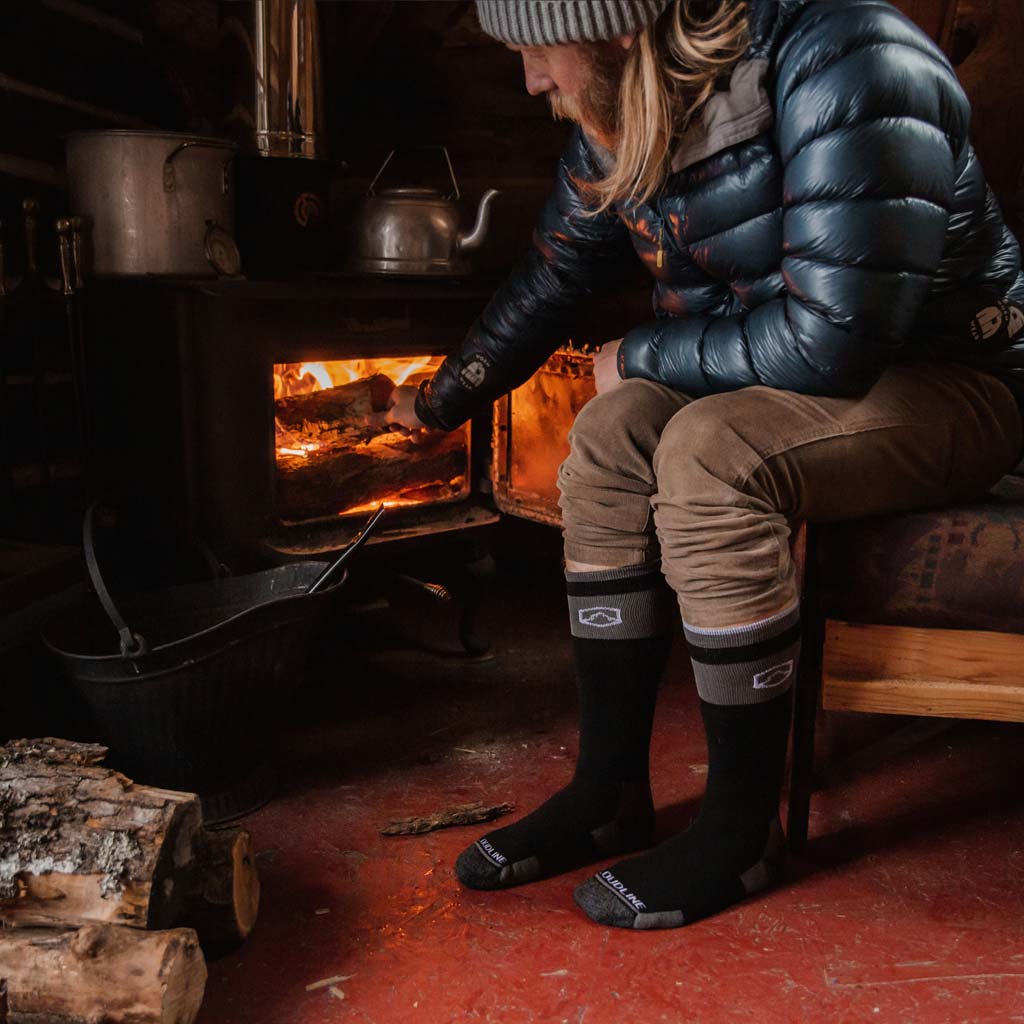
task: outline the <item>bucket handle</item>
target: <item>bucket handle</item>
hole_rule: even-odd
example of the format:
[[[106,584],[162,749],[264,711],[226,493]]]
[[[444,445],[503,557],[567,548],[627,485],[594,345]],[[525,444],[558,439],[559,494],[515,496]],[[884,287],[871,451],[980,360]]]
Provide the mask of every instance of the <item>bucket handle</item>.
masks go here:
[[[118,633],[120,640],[120,652],[122,657],[133,658],[143,655],[149,650],[148,645],[144,637],[132,631],[120,613],[112,598],[104,580],[99,566],[95,548],[94,527],[95,511],[100,501],[95,501],[88,508],[85,514],[83,529],[83,548],[87,568],[91,582],[105,612]]]

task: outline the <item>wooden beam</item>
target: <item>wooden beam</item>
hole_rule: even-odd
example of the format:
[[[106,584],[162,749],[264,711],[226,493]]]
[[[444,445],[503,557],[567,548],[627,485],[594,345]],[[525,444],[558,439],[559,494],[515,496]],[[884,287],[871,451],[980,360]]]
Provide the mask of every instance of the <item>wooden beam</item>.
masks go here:
[[[826,627],[821,706],[833,710],[1024,722],[1024,635],[992,632],[857,624],[830,620]]]
[[[138,46],[144,45],[144,36],[141,30],[116,17],[98,10],[87,4],[72,0],[36,0],[43,6],[94,27],[102,31]]]
[[[0,152],[0,173],[54,187],[62,187],[65,182],[65,176],[62,170],[46,162],[16,155]]]
[[[154,127],[142,119],[105,107],[85,102],[27,82],[0,72],[0,90],[18,94],[61,108],[70,110],[123,127],[144,129]]]

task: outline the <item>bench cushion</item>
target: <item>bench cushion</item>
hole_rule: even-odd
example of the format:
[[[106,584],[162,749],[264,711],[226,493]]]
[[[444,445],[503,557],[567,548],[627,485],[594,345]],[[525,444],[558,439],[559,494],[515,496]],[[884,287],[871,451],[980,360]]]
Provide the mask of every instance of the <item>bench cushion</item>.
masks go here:
[[[1013,475],[1004,477],[989,494],[971,504],[818,526],[818,554],[826,613],[830,618],[864,623],[1024,633],[1024,479]]]

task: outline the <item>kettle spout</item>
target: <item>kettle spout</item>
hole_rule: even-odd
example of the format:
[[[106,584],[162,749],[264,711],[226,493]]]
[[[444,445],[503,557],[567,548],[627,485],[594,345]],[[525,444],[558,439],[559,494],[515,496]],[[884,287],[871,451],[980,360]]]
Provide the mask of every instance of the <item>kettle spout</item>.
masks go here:
[[[460,254],[478,249],[484,241],[488,233],[490,218],[490,211],[493,200],[501,193],[497,190],[489,189],[481,198],[478,209],[475,223],[470,234],[458,234],[456,249]]]

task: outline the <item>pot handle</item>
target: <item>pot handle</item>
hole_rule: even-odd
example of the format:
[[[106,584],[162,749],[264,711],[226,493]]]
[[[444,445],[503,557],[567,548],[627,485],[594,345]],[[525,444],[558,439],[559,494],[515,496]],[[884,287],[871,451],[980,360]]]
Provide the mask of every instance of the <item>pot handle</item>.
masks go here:
[[[96,556],[94,530],[95,511],[100,502],[95,500],[86,510],[83,527],[83,548],[87,568],[91,582],[104,610],[119,635],[120,641],[120,652],[122,657],[133,658],[143,655],[149,650],[145,638],[131,630],[115,604],[106,585]]]
[[[401,151],[422,150],[439,150],[443,153],[453,187],[453,191],[445,198],[459,200],[461,195],[447,147],[443,145],[427,145],[411,147],[397,147],[392,149],[376,174],[368,189],[368,197],[375,197],[374,189],[383,172],[397,152]]]
[[[175,191],[176,185],[173,162],[178,155],[188,149],[197,147],[210,148],[210,144],[202,141],[189,140],[181,143],[172,150],[165,159],[163,167],[163,190],[169,193]],[[231,153],[223,166],[222,175],[222,193],[227,194],[229,187],[230,176],[229,171],[235,154]]]

